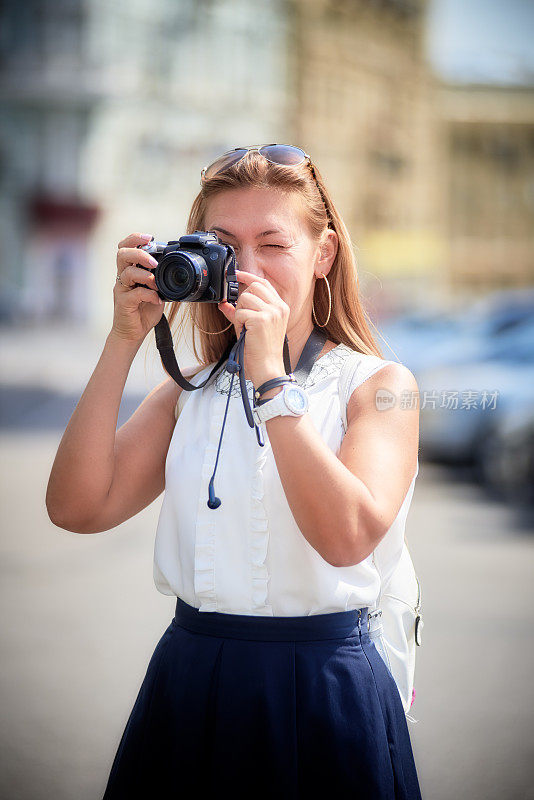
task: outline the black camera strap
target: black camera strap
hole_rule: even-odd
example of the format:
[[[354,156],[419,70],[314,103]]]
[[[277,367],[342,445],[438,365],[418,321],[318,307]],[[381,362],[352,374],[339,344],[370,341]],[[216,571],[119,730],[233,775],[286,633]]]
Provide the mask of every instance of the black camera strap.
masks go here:
[[[208,376],[201,384],[197,385],[191,383],[184,377],[179,368],[174,349],[174,345],[168,321],[164,313],[154,328],[155,333],[156,345],[159,352],[162,363],[167,372],[181,388],[187,391],[192,391],[196,389],[203,388],[213,375],[229,356],[231,351],[235,344],[234,341],[230,343],[221,357]]]
[[[191,383],[182,375],[177,362],[171,332],[167,318],[163,314],[160,320],[154,328],[157,348],[163,365],[167,372],[183,390],[190,391],[203,388],[226,360],[226,369],[231,375],[230,384],[214,470],[210,481],[208,507],[214,510],[220,506],[221,500],[215,495],[214,482],[234,378],[235,374],[239,375],[241,394],[248,425],[255,428],[258,444],[263,447],[265,443],[261,429],[255,423],[248,396],[244,366],[244,355],[246,328],[242,329],[239,340],[230,343],[217,363],[203,382],[197,385]],[[293,375],[300,386],[304,384],[327,339],[326,331],[315,325],[304,347]],[[284,336],[283,358],[286,374],[291,374],[291,366],[287,336]]]
[[[197,385],[191,383],[184,377],[179,368],[176,358],[172,336],[167,318],[164,314],[154,328],[157,348],[159,352],[162,363],[167,372],[181,388],[187,391],[192,391],[204,387],[219,368],[229,358],[232,351],[238,343],[231,341],[217,363],[203,382]],[[291,368],[287,336],[284,340],[283,357],[286,374],[290,374]],[[246,383],[243,375],[242,385],[246,391]],[[243,329],[243,337],[245,329]]]

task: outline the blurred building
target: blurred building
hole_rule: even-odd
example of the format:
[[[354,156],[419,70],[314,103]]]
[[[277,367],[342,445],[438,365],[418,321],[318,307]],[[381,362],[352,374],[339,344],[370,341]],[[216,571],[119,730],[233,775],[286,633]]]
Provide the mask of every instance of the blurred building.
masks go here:
[[[527,286],[534,284],[534,86],[443,85],[439,92],[439,110],[441,121],[443,159],[446,166],[446,231],[449,250],[447,259],[451,283],[455,289],[475,294],[490,289]]]
[[[444,287],[442,165],[437,157],[438,135],[435,102],[435,81],[427,65],[424,43],[426,1],[422,0],[309,0],[295,0],[295,42],[293,66],[296,100],[293,119],[296,137],[313,154],[336,194],[344,218],[356,243],[361,282],[373,276],[386,279],[387,287],[410,302],[427,301],[432,288],[441,293]]]
[[[0,319],[39,322],[58,318],[85,321],[103,330],[111,326],[117,242],[132,231],[150,232],[160,239],[175,238],[183,232],[191,202],[199,188],[200,168],[222,150],[239,143],[283,140],[287,133],[286,53],[287,41],[285,3],[281,0],[260,0],[252,4],[242,0],[131,0],[127,3],[93,0],[6,0],[0,13],[0,97],[3,109],[0,131],[1,163],[0,190],[2,250],[0,269]]]
[[[99,215],[95,200],[83,194],[81,184],[81,161],[91,115],[104,92],[100,74],[89,70],[88,65],[92,60],[84,34],[87,27],[86,10],[81,2],[7,1],[2,6],[0,21],[0,96],[2,104],[0,123],[0,179],[1,229],[0,316],[6,320],[16,315],[21,322],[27,318],[85,318],[88,289],[87,274],[87,243]]]
[[[490,88],[444,86],[430,70],[424,47],[427,0],[162,0],[24,0],[5,0],[0,13],[0,96],[3,112],[0,122],[0,232],[4,246],[0,255],[0,322],[37,323],[68,319],[106,331],[111,326],[116,252],[119,240],[132,231],[148,232],[160,239],[176,238],[184,231],[190,205],[199,187],[200,168],[224,150],[237,146],[289,141],[302,145],[318,164],[337,201],[355,242],[362,286],[382,301],[383,309],[429,303],[457,287],[487,288],[532,281],[532,93]]]

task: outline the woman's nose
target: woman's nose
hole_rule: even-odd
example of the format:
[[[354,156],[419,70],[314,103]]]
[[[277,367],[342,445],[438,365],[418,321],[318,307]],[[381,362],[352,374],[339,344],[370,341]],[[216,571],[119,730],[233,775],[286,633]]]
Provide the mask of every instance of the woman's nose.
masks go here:
[[[245,248],[242,248],[236,257],[238,269],[250,273],[259,277],[264,277],[262,269],[257,256],[255,253]]]

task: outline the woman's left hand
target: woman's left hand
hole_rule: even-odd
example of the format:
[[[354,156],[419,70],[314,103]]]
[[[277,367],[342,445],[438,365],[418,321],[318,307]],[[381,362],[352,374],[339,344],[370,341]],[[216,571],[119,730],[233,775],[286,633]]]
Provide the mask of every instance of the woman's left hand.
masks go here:
[[[245,374],[252,382],[255,388],[271,378],[286,375],[283,358],[283,347],[290,313],[290,309],[267,280],[247,272],[236,269],[236,276],[239,283],[246,284],[246,289],[239,293],[235,307],[226,301],[221,301],[217,306],[235,327],[238,340],[244,325],[246,329],[245,346]]]

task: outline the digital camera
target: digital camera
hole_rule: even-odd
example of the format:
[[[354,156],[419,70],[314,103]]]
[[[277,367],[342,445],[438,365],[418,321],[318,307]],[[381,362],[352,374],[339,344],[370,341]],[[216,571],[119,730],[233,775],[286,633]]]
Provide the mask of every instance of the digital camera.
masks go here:
[[[235,270],[235,253],[232,247],[221,242],[215,233],[206,231],[195,231],[194,233],[181,236],[177,241],[162,242],[154,240],[145,245],[137,246],[150,254],[158,263],[153,271],[159,297],[165,301],[196,302],[236,302],[238,295],[238,286]],[[144,269],[149,269],[141,264]]]

